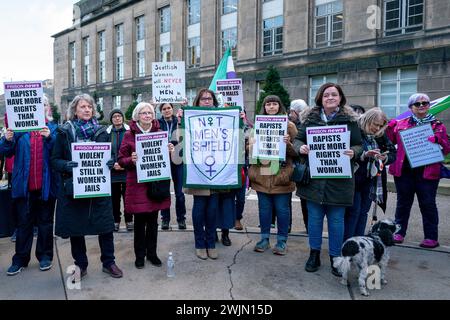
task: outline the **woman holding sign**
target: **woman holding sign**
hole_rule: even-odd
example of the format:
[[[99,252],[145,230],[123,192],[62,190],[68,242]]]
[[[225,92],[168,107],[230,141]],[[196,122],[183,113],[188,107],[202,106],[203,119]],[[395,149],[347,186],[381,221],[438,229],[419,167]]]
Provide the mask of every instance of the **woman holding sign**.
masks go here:
[[[150,103],[142,102],[135,107],[130,124],[130,130],[126,132],[121,146],[119,152],[119,165],[127,170],[125,201],[125,211],[134,215],[134,236],[135,266],[139,269],[144,268],[145,264],[145,258],[150,261],[152,265],[159,267],[163,264],[157,255],[158,215],[159,210],[164,210],[170,208],[170,195],[166,198],[161,199],[157,201],[153,200],[148,197],[148,188],[150,187],[148,183],[138,183],[137,169],[136,164],[138,160],[138,156],[136,152],[136,135],[146,133],[160,131],[159,121],[155,119],[155,112],[153,107]],[[169,143],[169,150],[173,150],[173,145]]]
[[[320,255],[324,217],[327,216],[329,239],[329,251],[332,275],[342,276],[333,265],[334,257],[340,256],[344,233],[344,222],[345,208],[352,206],[354,194],[354,178],[333,178],[324,176],[318,179],[311,179],[310,183],[301,187],[297,191],[297,196],[307,200],[308,214],[308,232],[310,249],[310,256],[304,269],[309,272],[316,272],[320,265]],[[295,148],[301,155],[308,155],[310,151],[310,145],[317,141],[308,138],[307,127],[322,127],[325,132],[329,126],[346,126],[346,132],[350,132],[350,145],[340,143],[343,156],[350,158],[350,172],[353,172],[353,160],[360,157],[362,150],[360,130],[356,121],[358,117],[350,107],[346,106],[346,98],[340,86],[333,83],[326,83],[320,87],[315,98],[316,106],[310,109],[305,115],[305,121],[301,126],[295,142]],[[318,140],[324,141],[323,148],[311,151],[328,157],[327,161],[339,161],[335,158],[341,158],[341,151],[326,151],[325,149],[333,149],[335,144],[343,139],[343,135],[335,135],[326,133],[320,136],[313,136]],[[312,165],[325,167],[328,165],[314,164],[310,163],[310,169]]]
[[[293,143],[294,139],[297,134],[297,128],[293,122],[288,121],[287,128],[287,133],[282,137],[286,147],[286,156],[284,161],[277,160],[263,161],[260,160],[256,163],[251,163],[248,173],[251,187],[257,192],[258,200],[260,225],[261,227],[261,239],[255,246],[254,251],[259,252],[263,252],[270,248],[270,243],[269,241],[272,212],[276,212],[278,230],[277,237],[277,242],[273,249],[273,253],[277,255],[285,255],[287,252],[287,243],[290,214],[290,207],[291,195],[295,188],[295,184],[291,179],[293,172],[293,158],[297,156]],[[288,120],[286,110],[278,96],[270,95],[264,99],[260,115],[282,116],[286,116],[284,121]],[[254,144],[252,140],[252,148],[254,148]]]
[[[111,198],[107,196],[91,198],[74,198],[73,168],[80,166],[78,162],[72,161],[72,143],[110,142],[109,137],[105,127],[99,125],[95,115],[96,105],[94,99],[87,94],[82,94],[75,97],[71,103],[67,112],[69,120],[62,126],[58,130],[52,157],[52,167],[61,175],[61,185],[58,191],[57,202],[55,234],[64,238],[70,237],[72,255],[76,265],[80,268],[81,278],[87,274],[88,260],[86,253],[85,235],[98,235],[103,271],[115,278],[119,278],[123,276],[122,272],[115,263],[114,250],[114,241],[113,237],[114,223]],[[114,160],[110,159],[106,164],[110,170],[114,164]]]
[[[430,125],[432,130],[433,134],[427,137],[430,143],[439,145],[444,155],[450,153],[450,146],[447,134],[446,127],[431,114],[429,113],[430,105],[430,99],[426,94],[420,93],[411,95],[408,101],[408,106],[412,113],[410,117],[398,121],[394,119],[389,122],[386,132],[388,136],[397,147],[397,159],[389,168],[389,173],[393,174],[397,192],[397,204],[395,216],[395,222],[401,225],[401,229],[395,235],[393,240],[397,243],[402,243],[406,234],[410,212],[414,199],[414,195],[417,194],[420,210],[422,215],[424,234],[424,239],[419,246],[431,249],[439,246],[438,239],[438,213],[436,203],[436,195],[440,177],[440,162],[412,168],[408,158],[406,160],[406,151],[401,139],[400,132],[404,130],[424,125]]]

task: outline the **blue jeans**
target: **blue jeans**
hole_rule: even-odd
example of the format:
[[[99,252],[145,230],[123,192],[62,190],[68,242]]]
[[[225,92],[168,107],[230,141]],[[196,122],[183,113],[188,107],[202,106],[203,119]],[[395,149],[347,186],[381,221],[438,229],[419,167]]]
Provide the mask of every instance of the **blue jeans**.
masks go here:
[[[177,165],[171,162],[171,171],[175,194],[175,206],[177,219],[177,223],[185,220],[186,211],[185,200],[185,196],[182,191],[183,175],[183,164]],[[161,217],[163,221],[170,221],[170,208],[161,210]]]
[[[405,169],[400,177],[394,177],[397,193],[397,205],[395,215],[395,222],[402,227],[398,233],[404,237],[406,234],[411,208],[413,204],[415,193],[417,196],[419,205],[422,216],[424,235],[425,239],[438,240],[438,225],[439,221],[438,212],[436,204],[436,196],[439,180],[427,180],[423,178],[423,170],[413,170],[407,171]]]
[[[314,250],[321,250],[322,240],[323,224],[325,215],[327,216],[329,239],[329,254],[334,257],[341,256],[341,248],[343,243],[344,227],[344,221],[345,207],[341,207],[329,205],[322,205],[311,201],[307,201],[308,213],[308,232],[310,248]]]
[[[291,193],[275,194],[270,194],[262,192],[257,192],[258,199],[259,215],[261,231],[261,239],[269,239],[273,208],[275,208],[276,215],[277,219],[277,241],[286,241],[288,237],[288,230],[290,213],[289,212],[289,202],[291,197]]]
[[[209,196],[194,196],[193,206],[192,213],[192,218],[194,230],[195,244],[195,249],[211,249],[215,248],[215,238],[217,214],[219,198],[218,194],[213,194]]]
[[[107,268],[115,263],[114,251],[114,247],[113,232],[110,233],[99,235],[98,238],[101,254],[101,260],[103,267]],[[86,270],[88,266],[88,259],[86,253],[86,245],[84,236],[79,236],[75,237],[70,237],[72,257],[73,257],[75,261],[74,264],[78,266],[82,270]]]
[[[365,235],[365,230],[367,223],[368,215],[372,202],[369,196],[370,192],[370,184],[364,184],[359,186],[358,190],[355,189],[353,204],[353,206],[347,209],[345,214],[344,227],[344,241],[351,237],[356,236],[361,236]]]
[[[19,198],[15,199],[17,219],[17,228],[15,248],[15,255],[13,256],[12,263],[19,266],[27,266],[30,260],[33,241],[33,227],[37,224],[38,230],[38,234],[36,246],[36,256],[39,261],[46,260],[52,261],[53,257],[53,218],[55,199],[50,199],[44,202],[41,198],[41,191],[29,192],[28,198]]]

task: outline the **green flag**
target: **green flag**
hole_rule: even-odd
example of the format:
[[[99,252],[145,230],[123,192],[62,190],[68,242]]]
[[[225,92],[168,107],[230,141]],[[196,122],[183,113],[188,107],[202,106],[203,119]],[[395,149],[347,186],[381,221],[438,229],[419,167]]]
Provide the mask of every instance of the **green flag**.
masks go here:
[[[209,87],[209,89],[213,91],[214,92],[216,92],[216,81],[219,80],[227,79],[227,70],[228,58],[231,54],[231,50],[229,47],[224,54],[224,55],[221,60],[219,65],[213,78]]]

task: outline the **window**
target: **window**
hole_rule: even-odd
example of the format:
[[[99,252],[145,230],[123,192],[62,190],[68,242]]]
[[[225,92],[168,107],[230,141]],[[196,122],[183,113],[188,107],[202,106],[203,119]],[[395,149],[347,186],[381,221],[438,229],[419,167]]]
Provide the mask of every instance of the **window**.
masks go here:
[[[138,77],[144,77],[145,75],[145,51],[140,51],[138,52],[137,53],[137,71]]]
[[[171,30],[171,15],[170,6],[167,6],[160,9],[160,33],[170,32]]]
[[[170,44],[166,45],[164,45],[160,46],[160,61],[163,62],[169,62],[170,60]]]
[[[90,79],[90,74],[89,70],[90,64],[90,44],[89,37],[85,37],[84,39],[83,37],[83,48],[84,56],[83,61],[84,59],[83,74],[83,79],[84,85],[89,85]]]
[[[200,0],[188,0],[188,25],[190,25],[195,24],[200,22]]]
[[[123,46],[124,42],[124,35],[123,28],[123,24],[118,24],[120,25],[116,25],[115,29],[116,33],[116,47],[118,47]]]
[[[417,67],[408,67],[396,69],[398,68],[380,70],[379,75],[379,98],[378,96],[379,105],[389,118],[393,118],[402,113],[408,110],[407,103],[409,96],[417,92]]]
[[[105,33],[106,32],[102,31],[98,33],[98,51],[99,49],[98,56],[98,62],[99,60],[98,69],[98,81],[103,84],[106,80],[106,56],[105,52],[106,50]]]
[[[197,37],[189,39],[188,40],[187,57],[187,61],[188,67],[192,68],[193,67],[198,67],[200,64],[200,37]]]
[[[116,59],[116,80],[123,80],[124,78],[124,63],[123,56],[118,56]]]
[[[145,29],[144,16],[139,16],[141,17],[137,17],[135,21],[136,25],[136,39],[137,41],[146,39],[145,38]],[[123,31],[122,33],[122,46],[123,44]]]
[[[384,0],[385,24],[385,31],[384,32],[385,36],[389,36],[414,32],[422,29],[423,25],[423,0]]]
[[[337,83],[337,75],[335,74],[330,74],[326,75],[312,76],[310,78],[310,83],[309,102],[309,106],[315,106],[315,98],[318,91],[320,87],[324,84],[329,82],[336,83]]]
[[[116,109],[120,109],[121,107],[121,96],[113,96],[113,108]]]
[[[102,111],[103,111],[104,102],[104,98],[103,97],[99,97],[97,103],[96,103],[99,110]]]
[[[119,81],[124,79],[124,59],[123,55],[124,35],[123,24],[118,24],[120,25],[116,25],[115,29],[116,35],[116,67],[115,72],[116,70],[115,76],[116,80],[120,80]]]
[[[222,0],[222,13],[223,15],[238,11],[237,10],[238,2],[238,1],[239,0]]]
[[[222,31],[222,56],[229,46],[231,48],[232,56],[235,58],[237,54],[237,27],[233,27],[235,28],[231,28],[223,30]]]
[[[281,54],[283,50],[283,16],[279,16],[273,18],[267,19],[263,21],[263,56],[269,56],[277,54]]]
[[[76,81],[76,53],[75,42],[71,42],[69,45],[69,55],[71,63],[70,66],[70,77],[69,82],[71,87],[75,87]]]
[[[339,0],[315,6],[315,47],[319,48],[331,46],[338,45],[342,43],[343,35],[343,7],[342,0]]]
[[[197,94],[196,89],[190,88],[191,89],[186,89],[186,93],[188,102],[188,105],[192,106],[194,101]]]

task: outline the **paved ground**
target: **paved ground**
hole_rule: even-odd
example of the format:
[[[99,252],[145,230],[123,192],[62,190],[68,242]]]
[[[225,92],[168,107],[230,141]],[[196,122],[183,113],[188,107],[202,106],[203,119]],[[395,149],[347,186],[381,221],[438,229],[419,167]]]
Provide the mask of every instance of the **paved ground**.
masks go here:
[[[67,299],[71,300],[88,299],[134,299],[241,300],[341,299],[346,300],[441,299],[450,300],[450,220],[449,213],[450,197],[439,195],[437,199],[441,217],[440,228],[440,247],[432,250],[421,249],[417,244],[423,239],[420,215],[416,202],[412,211],[410,227],[405,244],[393,247],[387,275],[388,284],[380,290],[371,290],[371,296],[367,298],[360,295],[354,273],[349,287],[344,286],[331,274],[327,249],[327,236],[325,228],[322,256],[322,266],[317,273],[308,273],[303,269],[308,256],[308,241],[300,216],[300,202],[294,196],[293,209],[293,229],[288,241],[288,254],[283,257],[273,255],[269,250],[261,254],[253,251],[254,244],[259,240],[256,194],[249,193],[247,200],[243,222],[246,227],[245,231],[232,231],[230,237],[233,243],[231,247],[225,247],[218,243],[219,259],[203,261],[195,257],[190,217],[188,217],[188,231],[178,231],[175,224],[172,231],[160,231],[158,242],[158,253],[162,261],[166,261],[169,251],[173,251],[176,263],[176,278],[167,278],[165,264],[160,269],[147,264],[143,270],[137,270],[134,266],[133,235],[123,230],[115,235],[116,261],[125,273],[123,279],[114,279],[101,272],[97,237],[87,237],[89,264],[87,277],[81,282],[81,290],[66,287],[67,275],[65,270],[72,265],[69,240],[56,239],[54,266],[49,272],[39,272],[37,260],[33,257],[28,268],[15,277],[6,277],[6,271],[15,248],[8,238],[0,239],[0,299]],[[395,204],[395,193],[390,193],[387,216],[392,218]],[[187,201],[188,212],[191,212],[192,202],[188,195]],[[270,239],[275,243],[275,235]],[[380,218],[385,215],[379,213]]]

